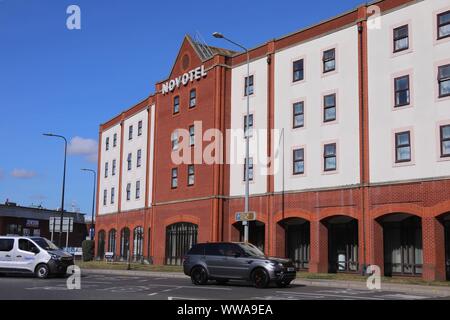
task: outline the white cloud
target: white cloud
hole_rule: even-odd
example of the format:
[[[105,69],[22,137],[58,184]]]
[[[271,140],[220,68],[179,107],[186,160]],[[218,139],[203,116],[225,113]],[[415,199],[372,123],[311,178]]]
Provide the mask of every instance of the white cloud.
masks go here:
[[[68,145],[68,155],[79,155],[84,157],[87,161],[92,162],[97,162],[97,157],[98,145],[97,141],[87,138],[83,138],[78,136],[74,136],[70,141]]]
[[[19,169],[15,168],[11,173],[11,176],[15,178],[22,179],[30,179],[36,176],[36,173],[33,171],[28,170],[24,169]]]

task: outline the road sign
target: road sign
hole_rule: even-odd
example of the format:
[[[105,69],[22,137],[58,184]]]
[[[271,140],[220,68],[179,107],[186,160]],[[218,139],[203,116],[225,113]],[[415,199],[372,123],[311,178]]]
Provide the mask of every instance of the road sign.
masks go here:
[[[49,229],[52,233],[54,229],[55,232],[60,232],[60,224],[61,218],[59,217],[50,217],[49,224]],[[73,232],[73,217],[64,217],[63,219],[62,232]]]
[[[252,211],[248,212],[237,212],[235,215],[235,219],[236,221],[240,221],[244,222],[245,221],[252,221],[256,220],[256,212]]]

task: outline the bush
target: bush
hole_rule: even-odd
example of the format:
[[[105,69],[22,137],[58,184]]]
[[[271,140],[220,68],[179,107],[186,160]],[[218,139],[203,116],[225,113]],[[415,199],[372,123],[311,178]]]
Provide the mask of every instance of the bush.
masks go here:
[[[83,261],[92,261],[94,257],[94,253],[95,243],[93,240],[84,240],[82,243],[82,249]]]

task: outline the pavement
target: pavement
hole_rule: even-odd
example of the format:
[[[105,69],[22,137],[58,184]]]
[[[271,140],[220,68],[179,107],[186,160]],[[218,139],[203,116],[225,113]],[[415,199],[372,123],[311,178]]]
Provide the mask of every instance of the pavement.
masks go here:
[[[231,282],[226,285],[219,285],[212,281],[208,285],[200,286],[193,285],[189,278],[180,273],[173,273],[108,270],[82,270],[80,289],[68,289],[66,283],[69,279],[63,278],[51,278],[43,280],[37,279],[31,276],[16,275],[0,277],[0,299],[5,300],[43,299],[60,300],[96,300],[100,299],[105,300],[129,299],[138,300],[267,300],[415,300],[438,299],[450,300],[450,293],[436,292],[417,293],[412,291],[379,290],[371,290],[349,286],[341,283],[339,287],[331,287],[336,283],[328,281],[312,282],[313,281],[296,280],[287,288],[282,289],[272,286],[266,289],[257,289],[245,282]]]

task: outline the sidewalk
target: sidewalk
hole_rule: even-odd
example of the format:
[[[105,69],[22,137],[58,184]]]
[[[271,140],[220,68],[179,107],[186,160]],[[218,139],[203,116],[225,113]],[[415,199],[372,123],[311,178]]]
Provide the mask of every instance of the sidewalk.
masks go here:
[[[450,296],[450,287],[416,285],[383,283],[381,285],[381,290],[386,291],[392,291],[406,293],[413,293],[430,294],[442,296]],[[165,272],[145,271],[123,270],[90,269],[82,269],[82,273],[93,274],[128,276],[164,277],[165,278],[182,278],[187,279],[188,277],[181,272]],[[357,281],[333,280],[307,279],[301,279],[297,278],[291,283],[296,285],[313,286],[333,288],[353,289],[362,290],[368,290],[365,282]]]

